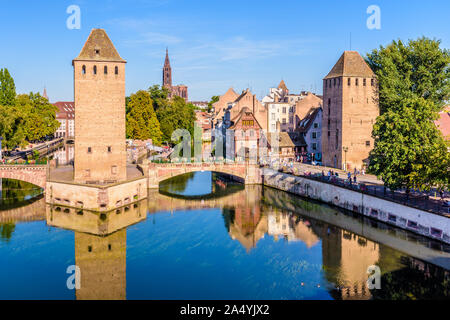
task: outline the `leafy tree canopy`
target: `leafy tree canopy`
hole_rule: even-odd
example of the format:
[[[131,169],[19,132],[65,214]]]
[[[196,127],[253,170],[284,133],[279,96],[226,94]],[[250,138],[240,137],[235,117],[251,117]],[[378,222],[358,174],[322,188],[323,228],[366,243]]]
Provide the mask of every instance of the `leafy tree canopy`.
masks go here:
[[[13,79],[9,73],[8,69],[4,68],[6,69],[0,69],[0,105],[5,106],[11,106],[15,104],[16,93],[15,84]]]
[[[412,40],[405,44],[400,41],[394,41],[386,47],[375,50],[367,56],[367,62],[377,75],[379,87],[379,102],[381,114],[374,125],[373,136],[375,140],[375,146],[370,155],[370,170],[383,180],[389,188],[396,189],[404,187],[408,190],[412,188],[429,189],[434,186],[441,188],[448,187],[449,183],[448,167],[450,166],[450,157],[446,147],[446,142],[432,121],[438,118],[438,113],[449,98],[450,90],[450,51],[440,48],[440,41],[421,38],[417,40]]]
[[[152,139],[154,145],[160,145],[162,136],[160,125],[153,107],[153,101],[149,92],[141,90],[136,93],[131,95],[127,101],[127,114],[126,118],[127,122],[127,137],[133,139],[137,139],[141,140]]]
[[[213,108],[213,104],[217,102],[218,100],[219,102],[220,96],[213,96],[208,104],[208,112],[211,112]]]

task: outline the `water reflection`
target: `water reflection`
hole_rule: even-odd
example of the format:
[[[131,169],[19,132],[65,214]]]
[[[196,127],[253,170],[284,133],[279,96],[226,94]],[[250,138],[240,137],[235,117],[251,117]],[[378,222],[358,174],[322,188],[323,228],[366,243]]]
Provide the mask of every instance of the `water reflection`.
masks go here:
[[[38,201],[32,204],[44,206],[46,225],[74,233],[74,263],[81,268],[81,288],[75,292],[75,298],[80,300],[101,299],[198,299],[378,299],[449,298],[450,251],[448,246],[389,226],[317,203],[311,202],[273,189],[256,186],[241,187],[237,192],[224,192],[233,188],[233,184],[223,187],[224,180],[216,184],[214,175],[196,175],[187,180],[199,185],[205,184],[211,192],[201,200],[181,194],[193,184],[182,182],[183,186],[165,192],[178,192],[181,197],[169,196],[156,190],[150,190],[147,199],[133,205],[124,206],[109,212],[97,212],[61,206],[50,206]],[[367,286],[367,268],[372,265],[380,266],[382,276],[382,290],[370,290]],[[0,251],[8,260],[7,244],[0,242]],[[65,270],[68,265],[60,265],[60,269]],[[13,263],[8,268],[19,267]],[[65,288],[65,279],[60,286]],[[33,233],[29,233],[31,243]]]
[[[130,205],[124,206],[108,212],[98,212],[58,206],[47,205],[46,215],[47,225],[73,230],[75,234],[75,264],[80,268],[81,280],[81,288],[76,290],[76,298],[80,300],[119,300],[126,299],[126,241],[127,227],[146,219],[146,200]]]
[[[4,241],[9,242],[16,228],[15,223],[17,221],[31,221],[35,217],[36,209],[36,204],[32,205],[35,201],[43,201],[42,196],[42,188],[39,187],[27,182],[11,179],[4,179],[0,178],[0,241]],[[42,215],[39,217],[42,219]]]

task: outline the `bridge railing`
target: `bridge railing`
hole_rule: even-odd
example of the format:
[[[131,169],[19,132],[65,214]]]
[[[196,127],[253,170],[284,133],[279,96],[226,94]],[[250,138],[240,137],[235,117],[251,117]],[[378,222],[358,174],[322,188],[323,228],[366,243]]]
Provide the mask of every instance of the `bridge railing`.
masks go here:
[[[386,200],[433,213],[445,216],[450,218],[450,208],[443,200],[433,199],[425,192],[417,192],[411,191],[409,195],[408,193],[396,190],[394,191],[384,187],[375,185],[370,185],[366,183],[354,182],[348,179],[337,177],[339,176],[328,176],[321,173],[301,172],[299,169],[293,168],[294,169],[281,167],[277,171],[302,177],[307,179],[319,181],[325,183],[335,185],[347,189],[380,198]],[[444,197],[447,197],[447,192],[444,192]]]
[[[6,160],[0,161],[0,165],[3,166],[19,166],[38,165],[47,165],[47,159],[35,160],[24,160],[20,159],[22,160],[16,160],[4,161]]]

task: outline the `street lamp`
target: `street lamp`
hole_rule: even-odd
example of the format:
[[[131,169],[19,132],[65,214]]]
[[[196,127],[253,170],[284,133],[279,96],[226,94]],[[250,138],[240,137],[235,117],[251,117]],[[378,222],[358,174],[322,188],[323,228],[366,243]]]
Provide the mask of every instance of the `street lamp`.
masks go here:
[[[343,147],[343,150],[345,155],[345,159],[344,170],[347,171],[347,164],[346,155],[348,151],[348,147]]]

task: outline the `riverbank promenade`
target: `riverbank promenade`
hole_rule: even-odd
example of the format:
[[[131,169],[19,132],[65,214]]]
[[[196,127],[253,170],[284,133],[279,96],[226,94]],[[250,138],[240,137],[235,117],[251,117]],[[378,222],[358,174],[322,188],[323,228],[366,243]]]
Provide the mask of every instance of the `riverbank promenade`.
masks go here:
[[[411,190],[408,196],[405,190],[398,190],[392,191],[388,188],[385,189],[383,182],[375,176],[370,174],[356,174],[357,180],[353,182],[354,175],[352,171],[352,183],[350,184],[348,180],[348,172],[339,169],[321,166],[315,166],[302,163],[294,163],[292,166],[288,165],[277,168],[275,167],[276,170],[283,170],[283,172],[319,180],[366,193],[372,195],[391,201],[416,208],[450,217],[450,193],[447,191],[443,193],[443,198],[440,197],[439,193],[434,190],[429,192],[416,190]],[[334,171],[332,172],[338,175],[331,178],[327,176],[329,171]]]

